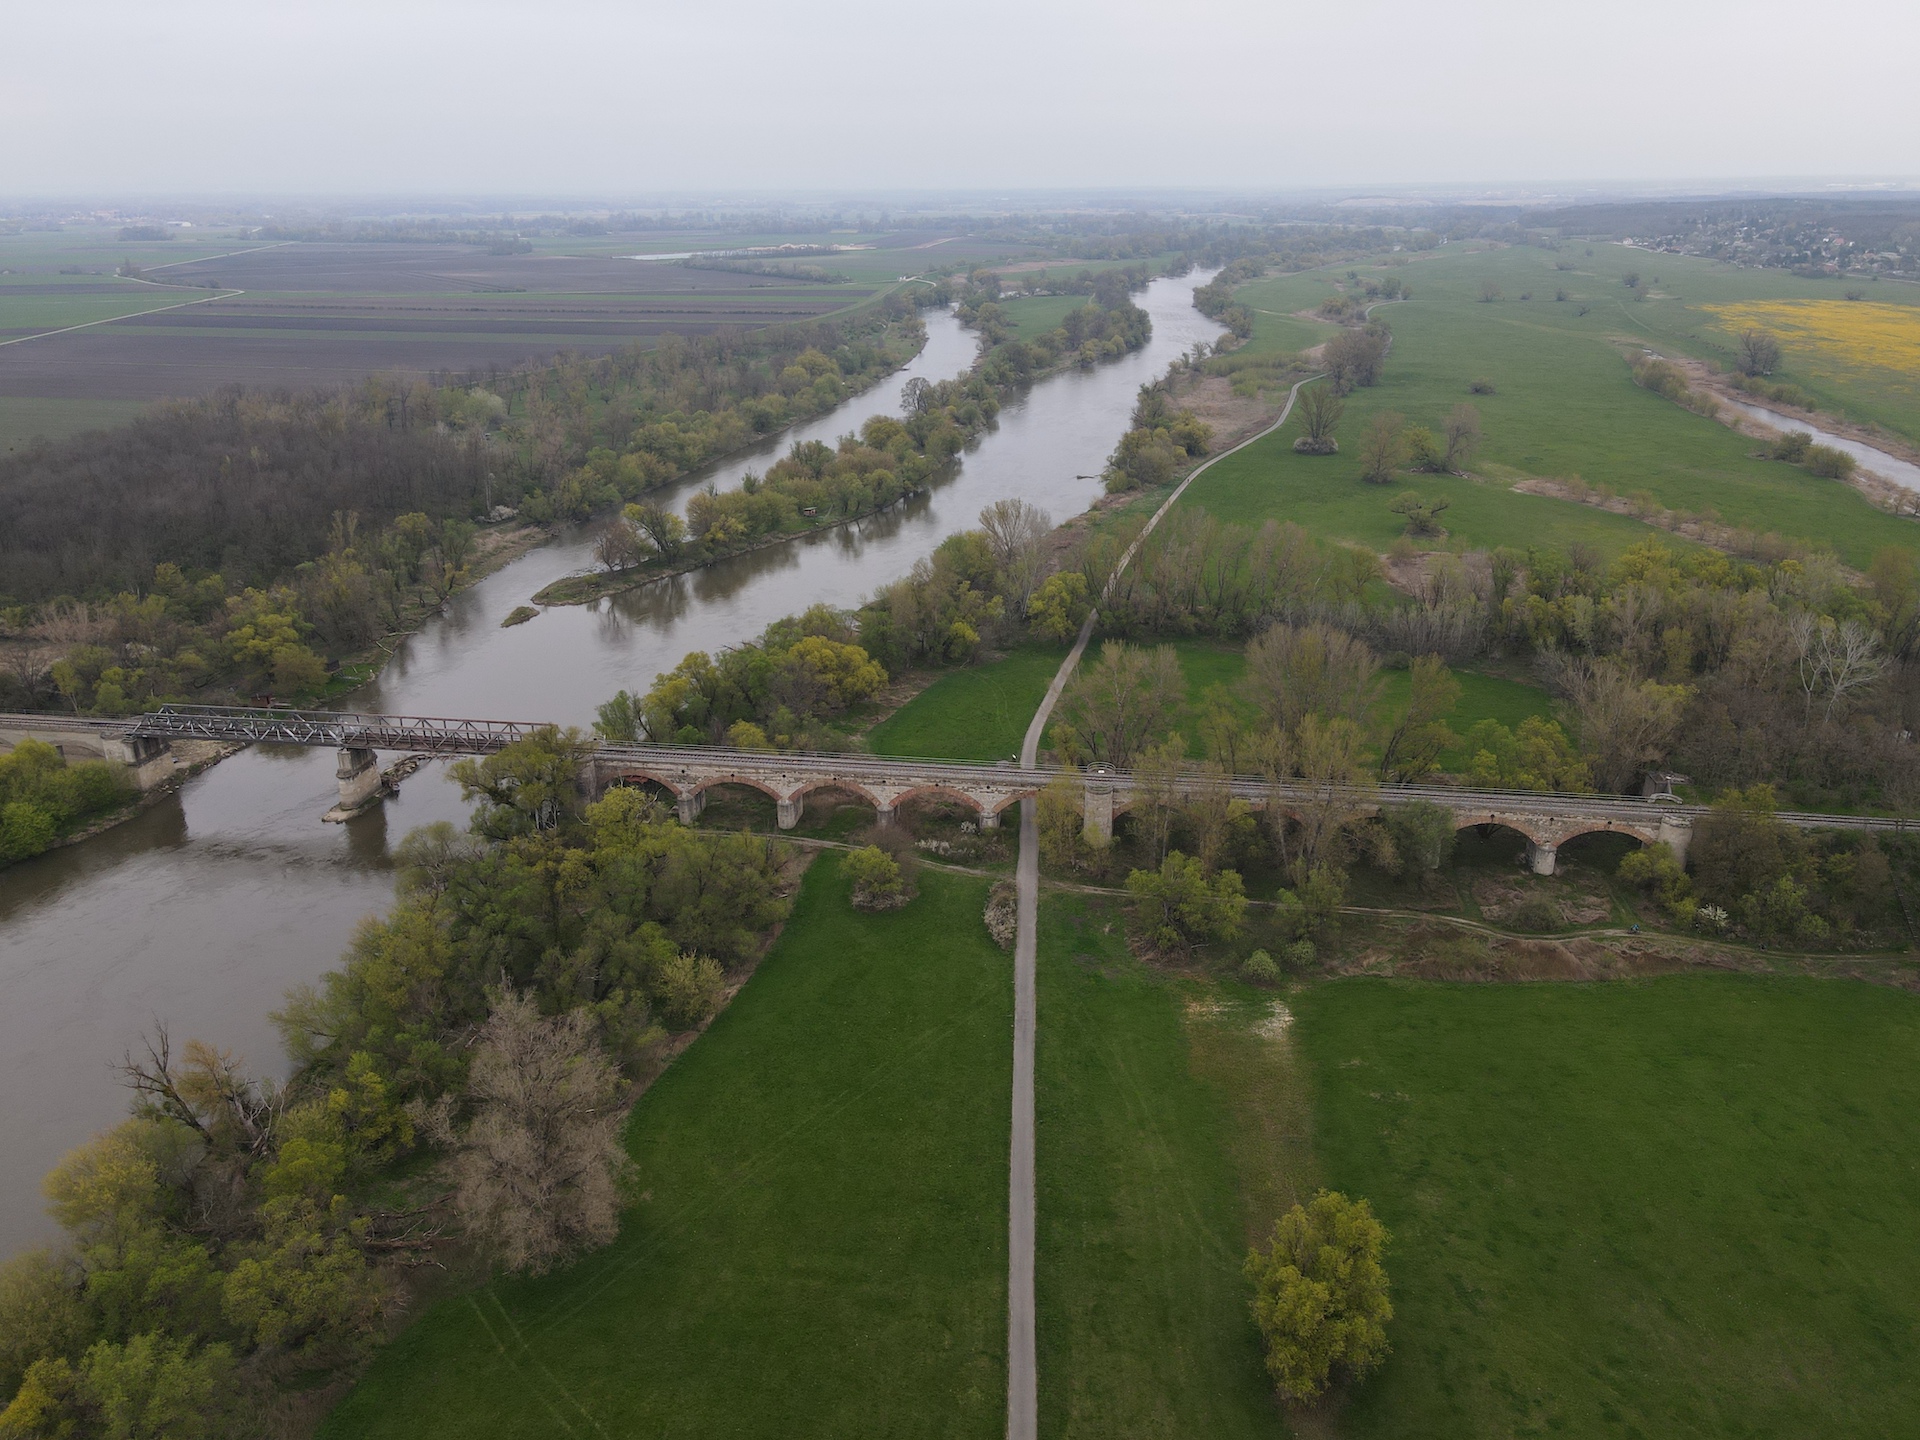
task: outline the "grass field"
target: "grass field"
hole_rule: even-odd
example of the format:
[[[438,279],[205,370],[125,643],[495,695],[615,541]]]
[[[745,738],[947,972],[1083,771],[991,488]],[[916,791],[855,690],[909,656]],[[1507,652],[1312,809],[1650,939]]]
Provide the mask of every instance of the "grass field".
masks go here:
[[[1277,1057],[1270,1047],[1253,1057],[1190,1053],[1186,1015],[1193,988],[1163,979],[1131,960],[1106,911],[1090,912],[1079,897],[1048,897],[1041,910],[1036,1110],[1038,1223],[1037,1285],[1041,1435],[1049,1440],[1103,1440],[1107,1437],[1279,1437],[1287,1433],[1268,1391],[1241,1272],[1252,1218],[1235,1159],[1243,1155],[1271,1176],[1283,1151],[1247,1152],[1269,1133],[1232,1104],[1229,1091],[1195,1070],[1201,1060],[1228,1068],[1250,1099],[1270,1097]]]
[[[1507,487],[1522,476],[1579,476],[1626,494],[1644,490],[1666,508],[1715,515],[1726,524],[1827,545],[1858,567],[1884,544],[1920,548],[1920,525],[1877,511],[1849,488],[1786,465],[1751,458],[1752,441],[1633,385],[1626,355],[1654,341],[1706,354],[1714,351],[1709,315],[1694,306],[1781,287],[1768,272],[1731,271],[1701,263],[1598,245],[1596,257],[1578,256],[1576,273],[1553,270],[1571,251],[1451,249],[1392,271],[1413,285],[1414,299],[1383,312],[1396,337],[1379,386],[1354,392],[1340,428],[1341,455],[1305,458],[1291,451],[1297,424],[1212,467],[1184,499],[1228,520],[1290,519],[1314,532],[1385,550],[1403,526],[1386,507],[1402,489],[1444,493],[1453,501],[1444,519],[1453,543],[1472,548],[1586,540],[1608,554],[1655,531],[1635,520],[1560,500],[1514,493]],[[1371,416],[1386,409],[1437,429],[1455,403],[1471,399],[1481,412],[1487,441],[1473,467],[1482,479],[1404,475],[1385,487],[1358,481],[1357,442]],[[1334,272],[1314,272],[1251,285],[1276,309],[1305,307],[1327,292]],[[1618,281],[1629,268],[1659,273],[1661,285],[1647,302],[1635,302]],[[1471,397],[1469,382],[1485,377],[1497,393]],[[1481,286],[1491,281],[1502,299],[1481,304]],[[1256,342],[1271,318],[1257,315]]]
[[[785,932],[744,991],[638,1104],[627,1134],[643,1193],[613,1246],[543,1280],[501,1282],[436,1305],[386,1351],[321,1431],[326,1437],[511,1437],[545,1435],[831,1436],[872,1435],[1000,1436],[1005,1426],[1006,1218],[1011,1012],[1010,962],[983,930],[984,881],[923,871],[921,896],[902,911],[876,917],[855,914],[831,856],[812,867]]]
[[[1019,339],[1029,340],[1058,327],[1068,313],[1089,303],[1087,296],[1061,295],[1007,299],[999,302]]]
[[[876,754],[991,761],[1017,756],[1028,725],[1068,650],[1063,646],[1026,646],[990,663],[949,671],[868,733],[869,742]]]
[[[1342,1434],[1362,1436],[1910,1436],[1920,1407],[1920,1249],[1911,1240],[1920,1209],[1920,1142],[1908,1120],[1920,1098],[1920,999],[1851,982],[1692,976],[1634,984],[1450,986],[1343,980],[1298,995],[1296,1032],[1319,1085],[1315,1141],[1328,1184],[1369,1197],[1393,1233],[1394,1354],[1341,1417]]]

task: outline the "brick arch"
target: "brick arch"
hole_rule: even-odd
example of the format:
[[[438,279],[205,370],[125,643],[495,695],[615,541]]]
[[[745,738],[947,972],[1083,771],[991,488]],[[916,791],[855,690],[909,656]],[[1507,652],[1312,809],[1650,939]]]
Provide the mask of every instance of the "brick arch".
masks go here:
[[[895,807],[911,799],[935,797],[953,800],[970,808],[980,815],[995,813],[988,804],[976,797],[956,788],[937,783],[914,786],[899,793],[894,799]]]
[[[823,790],[841,790],[855,795],[875,807],[876,811],[881,808],[881,802],[867,787],[853,780],[825,778],[804,783],[785,797],[795,803],[802,803],[807,795]]]
[[[1456,810],[1454,816],[1456,832],[1488,825],[1512,831],[1534,845],[1554,845],[1558,843],[1557,832],[1550,832],[1537,822],[1525,823],[1523,817],[1501,814],[1497,812],[1477,813]]]
[[[723,785],[737,785],[755,789],[768,796],[777,802],[787,798],[767,782],[748,776],[731,774],[702,777],[681,794],[703,795],[712,788]]]
[[[677,799],[684,792],[681,787],[663,775],[642,769],[623,768],[605,778],[606,789],[618,785],[644,781],[659,786]]]
[[[1562,846],[1582,836],[1592,834],[1619,834],[1628,836],[1644,846],[1654,844],[1658,838],[1657,827],[1645,827],[1628,822],[1598,821],[1589,823],[1580,822],[1579,827],[1562,834],[1552,843]]]

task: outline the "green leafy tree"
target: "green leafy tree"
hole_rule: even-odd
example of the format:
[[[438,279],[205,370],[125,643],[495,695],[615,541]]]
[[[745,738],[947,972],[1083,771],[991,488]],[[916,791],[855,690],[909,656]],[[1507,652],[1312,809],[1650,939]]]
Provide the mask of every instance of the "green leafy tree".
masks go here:
[[[1028,602],[1027,615],[1030,627],[1038,638],[1062,643],[1077,632],[1089,609],[1087,578],[1080,571],[1058,571],[1046,579],[1034,592]]]
[[[1692,897],[1692,883],[1669,845],[1657,842],[1624,856],[1616,871],[1619,878],[1654,897],[1673,918],[1684,923],[1691,923],[1698,904]]]
[[[1343,1193],[1322,1191],[1306,1206],[1297,1204],[1277,1222],[1269,1247],[1250,1251],[1244,1271],[1256,1289],[1251,1308],[1265,1345],[1267,1369],[1281,1397],[1291,1403],[1307,1403],[1319,1398],[1336,1379],[1357,1380],[1377,1368],[1389,1351],[1385,1327],[1394,1315],[1382,1261],[1390,1237],[1365,1200],[1349,1200]]]
[[[852,903],[859,909],[878,910],[898,908],[911,900],[913,892],[910,880],[899,861],[878,846],[869,845],[846,855],[841,864],[841,871],[851,884]]]
[[[1198,943],[1231,940],[1242,931],[1246,902],[1242,880],[1237,872],[1222,869],[1210,877],[1198,860],[1177,851],[1169,851],[1158,870],[1132,870],[1125,884],[1132,899],[1135,917],[1150,944],[1168,952],[1183,952]]]
[[[490,756],[459,761],[449,771],[467,800],[481,802],[475,817],[475,829],[491,838],[500,838],[548,830],[578,816],[580,805],[578,776],[592,745],[577,730],[546,727]]]
[[[1529,715],[1515,732],[1491,719],[1478,722],[1467,734],[1465,748],[1471,757],[1464,776],[1469,783],[1488,788],[1515,789],[1560,793],[1588,793],[1593,789],[1587,765],[1558,723]]]

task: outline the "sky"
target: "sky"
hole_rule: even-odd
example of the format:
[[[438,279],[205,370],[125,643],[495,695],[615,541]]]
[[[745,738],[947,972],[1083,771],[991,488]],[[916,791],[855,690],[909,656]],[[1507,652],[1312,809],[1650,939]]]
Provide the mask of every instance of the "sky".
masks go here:
[[[1602,6],[1539,0],[1345,0],[1307,5],[1291,0],[976,0],[948,7],[917,0],[714,0],[676,4],[557,0],[141,0],[0,0],[0,196],[530,194],[636,199],[668,193],[840,190],[1214,187],[1256,192],[1428,185],[1534,186],[1816,177],[1920,181],[1920,93],[1910,69],[1920,49],[1920,3],[1862,0],[1822,10],[1771,0],[1618,0]]]

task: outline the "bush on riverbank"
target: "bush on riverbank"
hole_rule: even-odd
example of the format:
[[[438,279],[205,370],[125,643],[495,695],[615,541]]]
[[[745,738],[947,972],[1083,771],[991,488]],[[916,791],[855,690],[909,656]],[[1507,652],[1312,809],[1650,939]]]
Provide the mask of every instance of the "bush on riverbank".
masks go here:
[[[131,802],[133,790],[117,767],[98,760],[69,764],[54,746],[28,738],[0,757],[0,866],[41,854],[64,835]]]

